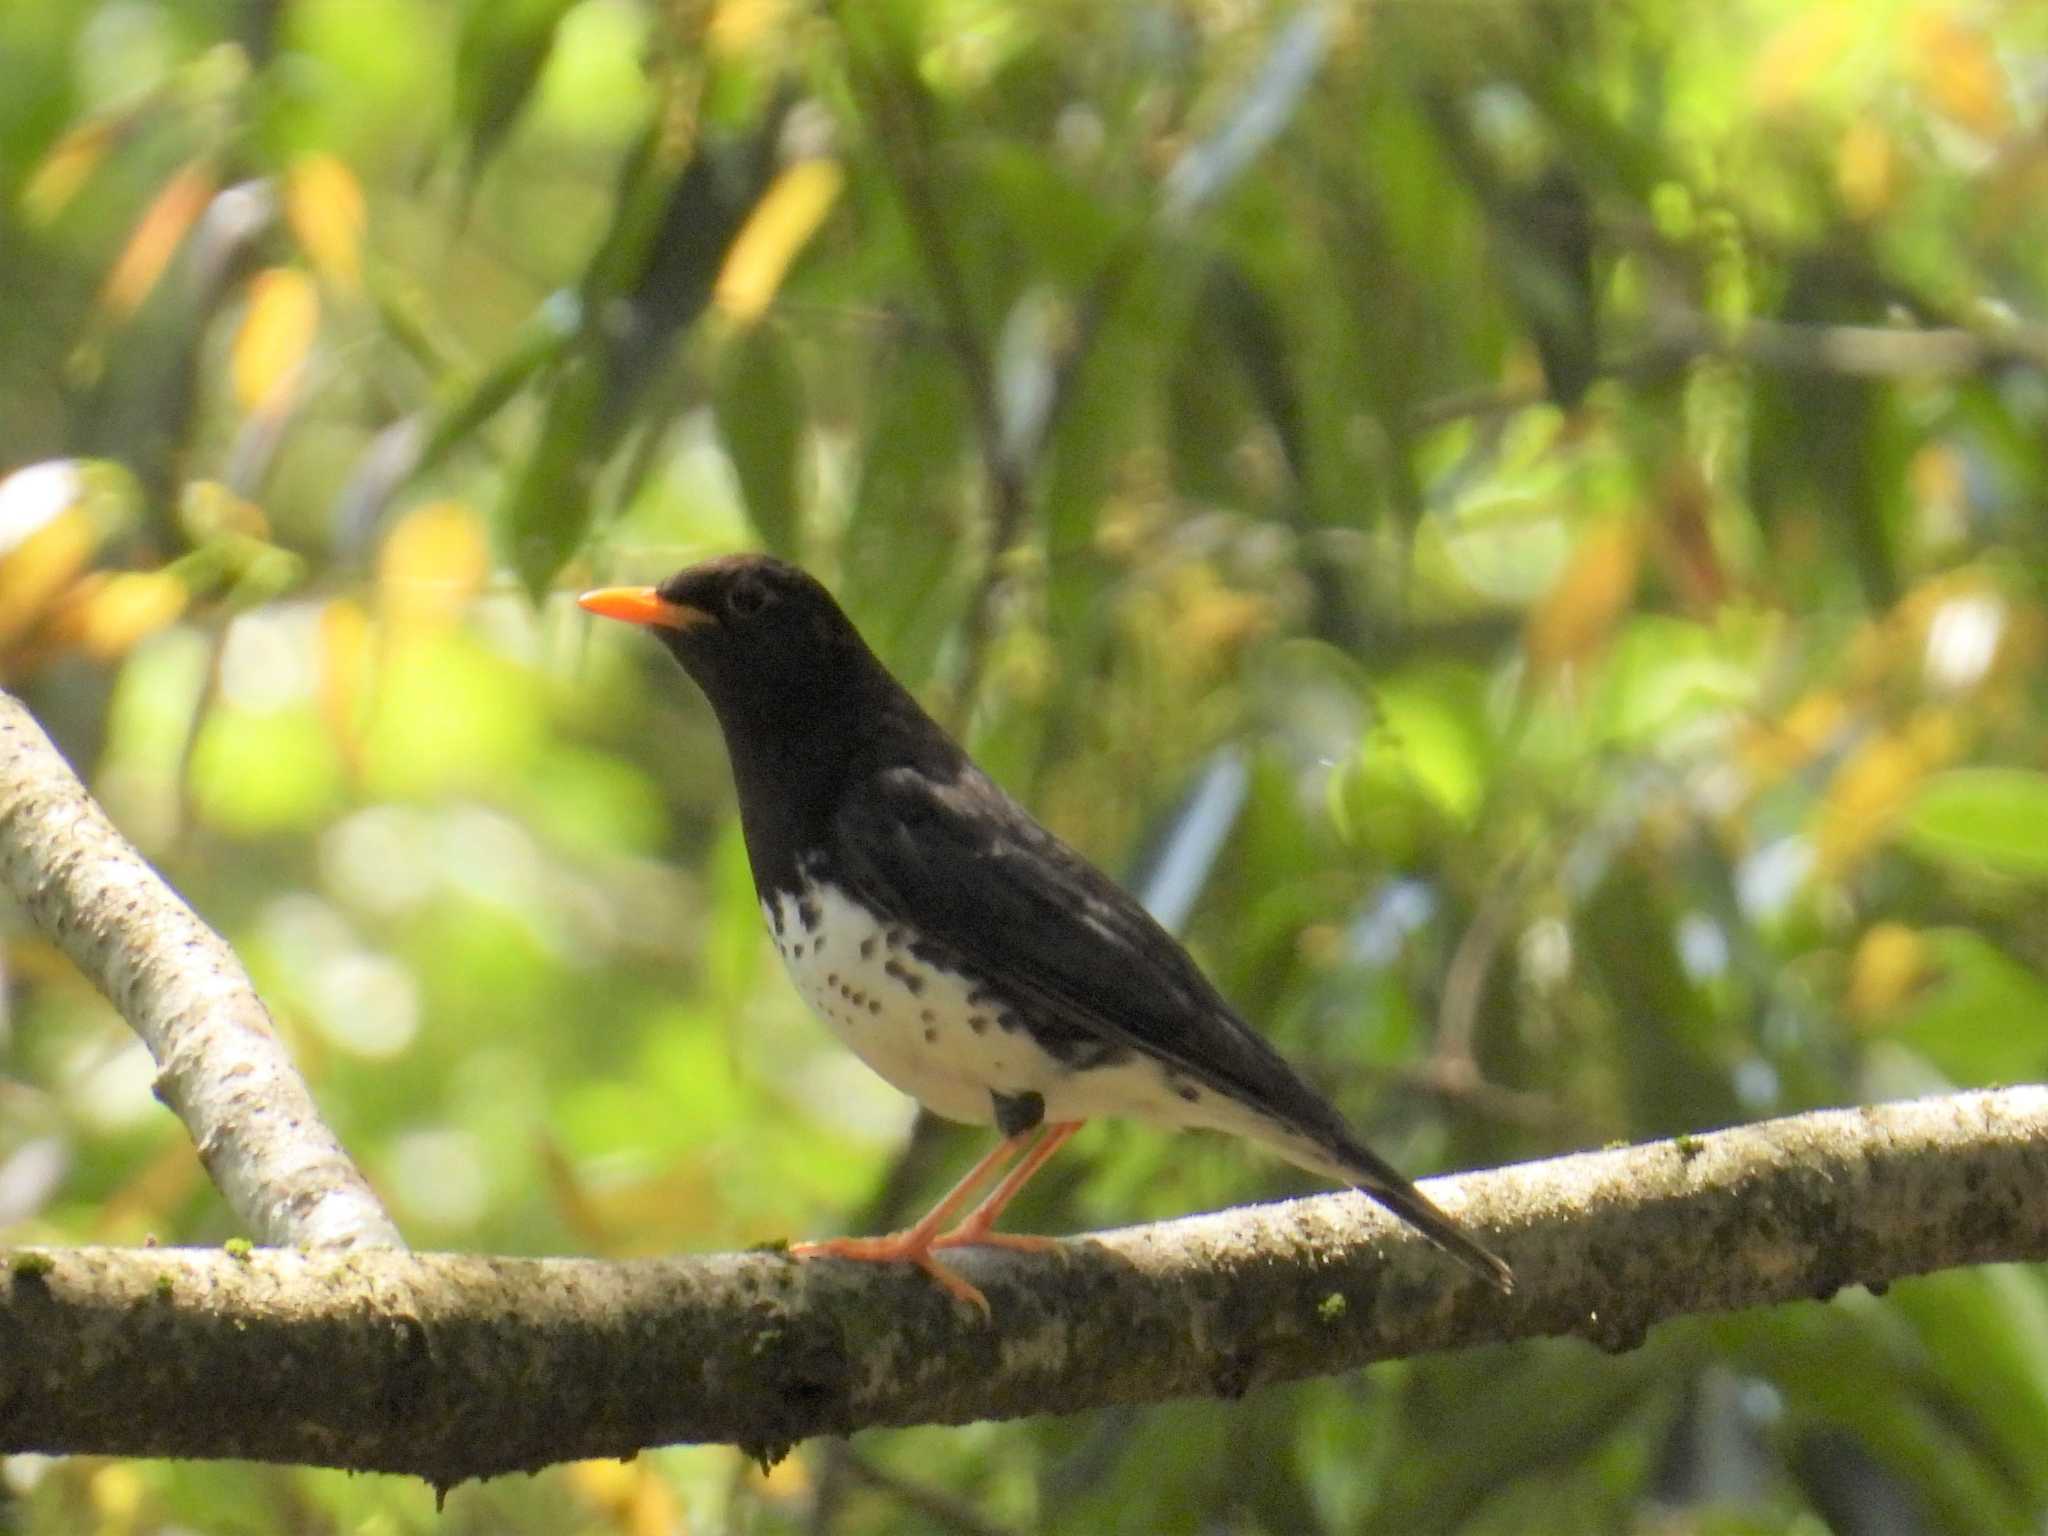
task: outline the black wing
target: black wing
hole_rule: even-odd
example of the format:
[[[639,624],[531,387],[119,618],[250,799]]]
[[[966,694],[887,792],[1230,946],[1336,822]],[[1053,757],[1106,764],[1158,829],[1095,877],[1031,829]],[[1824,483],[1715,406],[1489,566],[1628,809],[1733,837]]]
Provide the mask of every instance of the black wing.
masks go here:
[[[837,869],[863,900],[951,951],[969,974],[1020,994],[1013,1000],[1059,1028],[1155,1057],[1192,1081],[1233,1096],[1335,1150],[1351,1139],[1339,1115],[1233,1012],[1173,938],[1129,895],[1037,823],[979,771],[967,765],[952,781],[938,782],[919,769],[897,767],[866,781],[855,813],[842,809],[833,826]]]
[[[1182,949],[1129,895],[1037,823],[970,763],[944,781],[911,767],[890,769],[865,782],[855,810],[842,805],[831,830],[837,871],[862,901],[950,950],[966,972],[1018,995],[1011,999],[1061,1031],[1157,1058],[1188,1079],[1238,1099],[1328,1149],[1362,1188],[1505,1293],[1515,1286],[1511,1270],[1353,1134],[1337,1112],[1231,1010]]]

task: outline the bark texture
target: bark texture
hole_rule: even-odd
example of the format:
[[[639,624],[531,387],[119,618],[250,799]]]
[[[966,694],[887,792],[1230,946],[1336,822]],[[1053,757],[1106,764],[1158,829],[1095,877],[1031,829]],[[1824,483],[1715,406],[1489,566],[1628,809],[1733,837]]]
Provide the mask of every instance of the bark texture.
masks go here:
[[[1267,1382],[1343,1371],[1396,1356],[1540,1336],[1580,1336],[1609,1351],[1633,1347],[1661,1319],[1816,1298],[1959,1265],[2048,1258],[2048,1088],[2022,1087],[1886,1106],[1815,1113],[1717,1133],[1432,1181],[1430,1194],[1510,1258],[1522,1287],[1502,1298],[1358,1195],[1337,1194],[1071,1239],[1049,1256],[966,1251],[958,1261],[994,1305],[988,1323],[912,1270],[754,1254],[619,1263],[402,1254],[80,1249],[17,1250],[0,1258],[0,1450],[254,1458],[416,1473],[444,1488],[466,1478],[679,1441],[732,1441],[766,1457],[813,1433],[1054,1413],[1191,1396],[1235,1396]]]
[[[113,826],[26,708],[0,691],[0,878],[46,935],[101,989],[143,1040],[157,1064],[156,1095],[186,1124],[210,1177],[251,1234],[266,1242],[316,1247],[403,1246],[398,1232],[315,1108],[246,973],[225,941],[206,926]]]

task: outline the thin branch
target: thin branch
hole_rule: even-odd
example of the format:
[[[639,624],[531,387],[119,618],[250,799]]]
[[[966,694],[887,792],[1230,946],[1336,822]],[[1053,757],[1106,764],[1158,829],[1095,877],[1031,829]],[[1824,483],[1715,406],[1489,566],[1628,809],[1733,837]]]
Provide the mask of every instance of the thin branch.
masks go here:
[[[1430,1193],[1514,1262],[1521,1288],[1501,1298],[1358,1194],[1336,1194],[1072,1239],[1047,1256],[974,1249],[950,1256],[990,1297],[993,1320],[953,1300],[910,1266],[857,1265],[763,1253],[620,1263],[363,1252],[59,1249],[0,1257],[0,1451],[253,1458],[416,1473],[445,1488],[464,1478],[681,1441],[729,1441],[769,1459],[804,1437],[883,1425],[957,1423],[1198,1396],[1234,1397],[1266,1383],[1351,1370],[1379,1360],[1500,1341],[1572,1335],[1620,1352],[1672,1317],[1811,1299],[1960,1265],[2048,1258],[2048,1087],[2017,1087],[1880,1107],[1820,1112],[1722,1132],[1433,1181]]]
[[[319,1114],[241,965],[225,942],[200,920],[110,823],[24,706],[0,692],[0,879],[43,931],[106,995],[146,1044],[157,1064],[156,1094],[186,1125],[211,1178],[250,1233],[267,1242],[330,1248],[403,1245],[396,1229]]]
[[[836,1441],[836,1453],[845,1469],[866,1486],[887,1494],[934,1525],[959,1536],[1009,1536],[1008,1528],[986,1517],[970,1503],[942,1489],[909,1479],[863,1457],[848,1443]]]
[[[1598,376],[1637,383],[1657,381],[1703,359],[1722,358],[1780,371],[1888,379],[1957,377],[2008,363],[2048,371],[2048,326],[2018,325],[1983,331],[1954,327],[1815,325],[1756,320],[1731,334],[1698,315],[1686,315],[1665,322],[1651,342],[1602,360]],[[1420,430],[1459,420],[1504,415],[1546,401],[1549,393],[1539,380],[1459,391],[1419,403],[1410,414],[1410,424]]]

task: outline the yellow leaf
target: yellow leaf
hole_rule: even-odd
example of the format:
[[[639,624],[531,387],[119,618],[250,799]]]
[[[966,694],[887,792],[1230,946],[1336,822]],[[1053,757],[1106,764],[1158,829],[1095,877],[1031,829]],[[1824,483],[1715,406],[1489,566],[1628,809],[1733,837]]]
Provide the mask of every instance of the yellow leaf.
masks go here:
[[[406,514],[391,531],[379,553],[377,576],[380,613],[397,625],[446,623],[460,616],[482,588],[491,571],[489,543],[480,518],[468,505],[454,501],[439,501],[422,506]]]
[[[809,1501],[814,1493],[813,1482],[804,1463],[794,1456],[786,1456],[764,1472],[753,1468],[751,1479],[760,1493],[771,1499],[793,1503]]]
[[[1590,660],[1603,646],[1634,597],[1642,551],[1642,529],[1636,521],[1616,519],[1584,534],[1560,578],[1529,616],[1525,639],[1532,679],[1543,679]]]
[[[52,600],[84,569],[99,545],[99,531],[84,507],[73,503],[12,544],[0,557],[0,653],[9,648],[36,623]]]
[[[320,713],[342,757],[353,773],[359,764],[373,677],[375,636],[369,618],[358,604],[339,598],[326,606],[320,614],[317,694]]]
[[[1952,710],[1926,707],[1905,720],[1895,732],[1872,739],[1850,756],[1832,780],[1820,806],[1816,850],[1821,873],[1839,876],[1888,832],[1892,820],[1924,778],[1958,758],[1968,745],[1966,734]]]
[[[214,195],[212,169],[196,161],[180,169],[162,187],[133,230],[103,285],[99,304],[109,317],[118,321],[135,311],[153,290],[182,240]]]
[[[1930,105],[1957,124],[1985,139],[2002,139],[2012,127],[2010,91],[2007,79],[1986,35],[1945,10],[1929,7],[1914,14],[1903,33],[1909,68]]]
[[[1838,149],[1836,159],[1836,185],[1846,210],[1855,219],[1866,220],[1882,215],[1893,203],[1898,191],[1898,158],[1890,135],[1878,120],[1864,115],[1850,125]]]
[[[592,1460],[567,1463],[562,1470],[565,1480],[585,1502],[596,1509],[623,1536],[678,1536],[685,1528],[682,1510],[674,1493],[657,1468],[646,1461]]]
[[[190,601],[190,591],[182,579],[169,571],[90,573],[67,593],[47,625],[47,638],[56,648],[76,650],[102,662],[118,659],[144,639],[176,621]]]
[[[140,1529],[143,1502],[148,1489],[140,1473],[130,1464],[115,1462],[92,1468],[87,1481],[88,1497],[95,1514],[100,1517],[100,1529],[117,1532]]]
[[[319,299],[313,283],[302,271],[278,266],[259,273],[251,283],[247,309],[231,350],[230,372],[235,397],[244,410],[261,415],[277,415],[288,405],[302,373],[319,325]]]
[[[114,141],[114,122],[109,119],[93,119],[70,129],[53,145],[27,181],[21,195],[23,210],[32,222],[44,225],[57,218],[103,159]]]
[[[706,29],[705,42],[711,53],[727,57],[741,56],[778,34],[788,19],[790,7],[786,0],[719,0]]]
[[[1887,1013],[1909,997],[1928,976],[1931,964],[1925,941],[1919,933],[1898,922],[1878,922],[1864,934],[1852,959],[1845,1001],[1848,1014],[1865,1022]]]
[[[1840,693],[1830,690],[1816,690],[1799,699],[1780,721],[1759,723],[1746,737],[1741,750],[1754,778],[1764,785],[1773,784],[1798,771],[1830,748],[1851,722],[1848,707]]]
[[[366,201],[360,184],[348,165],[332,154],[312,152],[294,161],[287,174],[284,203],[287,221],[317,272],[340,289],[352,291],[359,285],[362,247],[367,222]]]
[[[1842,874],[1885,834],[1893,817],[1927,771],[1918,752],[1904,739],[1888,735],[1875,738],[1853,753],[1830,783],[1820,807],[1815,841],[1819,868],[1824,875]]]
[[[1750,71],[1750,91],[1759,111],[1768,114],[1785,111],[1813,93],[1822,76],[1845,56],[1854,38],[1855,10],[1846,0],[1826,0],[1798,9],[1792,18],[1767,39]]]
[[[845,175],[836,161],[816,158],[800,161],[782,172],[757,204],[731,246],[714,288],[714,301],[723,312],[744,326],[758,319],[774,297],[798,251],[816,231],[840,192]]]

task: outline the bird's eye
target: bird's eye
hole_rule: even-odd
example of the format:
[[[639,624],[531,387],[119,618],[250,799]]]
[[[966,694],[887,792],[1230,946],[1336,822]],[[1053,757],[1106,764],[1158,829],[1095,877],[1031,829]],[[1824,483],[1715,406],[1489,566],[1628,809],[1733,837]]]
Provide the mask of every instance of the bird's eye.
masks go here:
[[[726,598],[726,609],[733,618],[744,619],[756,614],[767,605],[770,595],[765,585],[757,580],[742,580],[734,585],[729,591]]]

